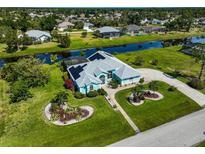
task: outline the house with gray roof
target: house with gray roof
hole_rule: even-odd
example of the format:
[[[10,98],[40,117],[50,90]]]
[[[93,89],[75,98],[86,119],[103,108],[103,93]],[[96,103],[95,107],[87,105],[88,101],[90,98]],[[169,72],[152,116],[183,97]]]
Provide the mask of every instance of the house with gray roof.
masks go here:
[[[132,36],[133,36],[139,33],[141,29],[141,27],[134,24],[130,24],[132,25],[128,25],[127,28],[127,34],[131,35]]]
[[[138,83],[140,78],[140,75],[137,70],[128,65],[106,52],[102,51],[98,51],[86,59],[88,60],[88,62],[80,63],[81,64],[72,65],[67,67],[67,70],[71,77],[76,87],[81,93],[86,94],[90,91],[95,90],[101,89],[102,85],[106,84],[113,79],[117,81],[121,86],[131,84]]]
[[[100,34],[99,37],[104,38],[113,38],[121,36],[120,35],[120,30],[117,29],[109,26],[105,26],[97,29],[98,30]]]
[[[32,40],[37,42],[38,41],[43,42],[50,41],[51,37],[50,33],[44,31],[36,30],[30,30],[26,32],[26,35],[31,38],[32,38]]]

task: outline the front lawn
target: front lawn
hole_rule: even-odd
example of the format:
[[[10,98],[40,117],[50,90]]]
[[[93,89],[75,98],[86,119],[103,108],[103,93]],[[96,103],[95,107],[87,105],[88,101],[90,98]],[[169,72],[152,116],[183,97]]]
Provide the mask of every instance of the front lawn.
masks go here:
[[[0,79],[0,146],[104,146],[120,140],[135,134],[133,130],[119,112],[114,111],[105,100],[102,96],[95,98],[91,99],[85,98],[81,100],[78,100],[73,97],[72,93],[65,90],[63,86],[62,73],[59,68],[55,65],[44,65],[46,70],[50,71],[51,75],[51,78],[48,84],[44,87],[37,88],[31,89],[31,92],[34,96],[26,101],[22,101],[18,103],[14,104],[9,104],[8,93],[7,95],[8,87],[8,83]],[[44,108],[55,95],[60,91],[65,91],[69,93],[68,99],[68,103],[73,106],[86,105],[91,105],[95,109],[94,113],[91,118],[75,124],[67,126],[58,126],[54,125],[45,118],[44,113]]]
[[[199,147],[205,147],[205,141],[201,142],[198,146]]]
[[[165,97],[162,99],[157,101],[149,100],[145,100],[145,103],[141,105],[137,106],[132,105],[129,101],[128,103],[127,97],[131,95],[131,89],[128,89],[120,91],[116,94],[116,99],[121,106],[127,113],[138,127],[139,127],[141,131],[144,131],[163,124],[193,112],[198,110],[202,108],[196,103],[177,90],[170,92],[167,90],[170,86],[163,82],[158,82],[159,86],[159,92]],[[146,84],[146,89],[148,89],[148,87]]]
[[[188,32],[190,33],[182,32],[173,32],[175,33],[165,34],[153,34],[138,36],[127,36],[125,35],[111,40],[109,39],[105,39],[97,38],[93,37],[92,33],[88,33],[86,38],[82,38],[80,33],[72,33],[70,34],[71,40],[71,45],[69,48],[65,48],[59,47],[57,43],[55,42],[51,42],[38,45],[32,45],[30,46],[26,49],[25,50],[12,53],[9,53],[1,52],[5,50],[4,48],[1,48],[1,46],[6,46],[0,43],[0,58],[4,58],[20,56],[34,54],[39,53],[56,52],[69,50],[73,50],[89,48],[100,47],[105,47],[117,45],[122,45],[132,43],[142,42],[149,41],[161,40],[174,39],[178,39],[187,37],[192,36],[197,36],[204,35],[205,33],[203,32]]]

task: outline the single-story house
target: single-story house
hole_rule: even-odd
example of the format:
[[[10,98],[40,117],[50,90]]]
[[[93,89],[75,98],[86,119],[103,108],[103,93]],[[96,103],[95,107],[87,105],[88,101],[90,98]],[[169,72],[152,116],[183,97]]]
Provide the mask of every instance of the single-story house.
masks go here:
[[[137,70],[128,65],[106,52],[102,51],[98,51],[86,59],[88,59],[88,62],[82,63],[76,65],[68,66],[67,69],[68,73],[69,73],[72,80],[79,92],[86,94],[90,91],[95,90],[101,89],[102,85],[106,84],[113,79],[118,81],[119,84],[123,86],[124,85],[138,83],[140,79],[140,75]]]
[[[97,29],[100,33],[100,36],[98,37],[105,38],[113,38],[121,36],[120,35],[120,30],[117,29],[109,26],[105,26]]]
[[[43,42],[50,41],[51,37],[50,33],[44,31],[36,30],[30,30],[26,32],[26,35],[31,38],[32,38],[33,41],[38,41]]]
[[[63,31],[69,28],[75,27],[74,26],[74,24],[70,22],[66,21],[59,23],[57,27],[59,31]]]
[[[93,32],[92,28],[95,26],[91,23],[84,23],[83,29],[87,31],[88,32]]]
[[[146,26],[148,27],[143,27],[143,32],[146,33],[153,33],[164,32],[165,30],[165,28],[163,27],[156,27]]]
[[[128,25],[127,28],[127,34],[131,34],[129,35],[133,36],[135,35],[138,34],[141,29],[141,27],[134,24],[130,25]]]
[[[168,20],[164,20],[154,19],[152,20],[152,24],[158,24],[163,25],[168,22]]]

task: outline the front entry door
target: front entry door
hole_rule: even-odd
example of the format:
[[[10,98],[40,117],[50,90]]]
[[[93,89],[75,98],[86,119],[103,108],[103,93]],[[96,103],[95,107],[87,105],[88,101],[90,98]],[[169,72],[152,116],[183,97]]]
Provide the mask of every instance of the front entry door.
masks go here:
[[[105,75],[102,75],[99,77],[102,82],[102,84],[105,84]]]

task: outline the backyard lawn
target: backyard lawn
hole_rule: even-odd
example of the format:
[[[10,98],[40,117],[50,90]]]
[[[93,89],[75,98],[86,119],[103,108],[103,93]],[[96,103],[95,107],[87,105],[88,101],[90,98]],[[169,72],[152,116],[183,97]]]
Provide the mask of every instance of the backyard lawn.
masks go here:
[[[143,50],[134,52],[130,52],[121,54],[117,54],[116,57],[125,62],[129,64],[133,67],[138,68],[151,68],[160,70],[164,72],[172,72],[175,70],[181,71],[184,73],[191,75],[197,75],[199,72],[200,65],[195,62],[195,59],[188,55],[184,54],[178,51],[181,49],[181,46],[173,46],[171,47],[156,49]],[[139,56],[143,58],[144,62],[140,66],[134,64],[136,56]],[[155,59],[159,60],[157,65],[152,65],[150,62]]]
[[[72,33],[70,34],[71,40],[71,46],[68,48],[62,48],[58,46],[58,43],[54,42],[45,43],[38,45],[32,45],[30,46],[26,49],[22,51],[18,51],[14,53],[9,53],[1,52],[5,50],[5,46],[4,44],[0,44],[0,58],[4,58],[20,56],[39,53],[55,52],[69,50],[73,50],[89,48],[100,47],[104,47],[118,45],[141,42],[147,41],[162,40],[172,39],[183,38],[190,36],[204,35],[205,33],[205,32],[191,32],[187,33],[183,32],[172,32],[174,33],[166,34],[154,34],[138,36],[133,36],[135,37],[129,36],[123,36],[118,38],[112,39],[114,40],[106,39],[94,38],[92,34],[93,33],[88,33],[87,37],[86,38],[82,38],[80,33]]]
[[[8,94],[6,93],[8,90],[8,83],[0,79],[0,146],[104,146],[120,140],[135,134],[133,130],[119,112],[114,111],[105,100],[104,98],[100,96],[96,98],[90,99],[86,98],[81,100],[78,100],[73,97],[72,93],[64,89],[63,85],[63,81],[61,77],[62,73],[59,68],[55,65],[45,65],[45,70],[49,70],[51,74],[51,78],[49,82],[45,87],[35,88],[31,90],[31,91],[34,96],[26,101],[22,101],[18,103],[14,104],[9,104]],[[94,107],[95,111],[91,118],[88,119],[79,123],[67,126],[55,126],[45,119],[44,114],[44,108],[56,93],[64,90],[69,93],[68,103],[74,106],[85,105],[90,105]]]
[[[152,49],[125,53],[121,54],[117,54],[116,57],[121,60],[135,68],[148,68],[157,69],[164,72],[169,73],[169,74],[186,83],[189,81],[187,77],[194,76],[194,77],[198,76],[200,68],[200,64],[195,62],[194,58],[188,55],[179,52],[179,49],[181,49],[181,46],[174,46],[170,47],[157,49]],[[141,58],[145,61],[140,66],[134,64],[136,56],[143,57]],[[159,60],[157,65],[152,65],[150,62],[155,59]],[[182,74],[180,75],[176,75],[178,74],[174,73],[175,70],[180,72]],[[200,91],[204,93],[205,93],[205,89]],[[205,72],[204,74],[204,79],[205,77]]]
[[[137,106],[133,105],[128,102],[127,98],[131,93],[131,89],[128,89],[120,91],[116,94],[116,99],[121,106],[127,113],[138,127],[139,127],[141,131],[143,131],[156,127],[160,125],[178,118],[193,112],[199,110],[201,107],[189,98],[177,90],[170,92],[167,90],[170,86],[163,82],[158,82],[159,86],[159,90],[158,91],[165,97],[162,99],[157,101],[149,100],[145,100],[144,104]],[[147,86],[146,84],[146,89],[148,89]]]

